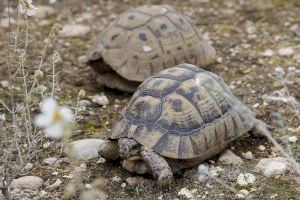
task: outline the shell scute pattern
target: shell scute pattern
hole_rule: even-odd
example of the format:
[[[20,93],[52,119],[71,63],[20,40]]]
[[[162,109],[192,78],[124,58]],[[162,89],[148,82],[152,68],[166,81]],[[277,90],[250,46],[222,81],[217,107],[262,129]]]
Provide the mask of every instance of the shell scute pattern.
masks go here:
[[[145,5],[127,11],[120,15],[111,25],[107,27],[99,37],[99,41],[101,45],[93,46],[90,54],[92,55],[94,51],[101,54],[104,61],[115,71],[121,76],[126,79],[140,82],[162,70],[180,63],[191,63],[202,66],[212,63],[216,57],[214,48],[207,41],[203,40],[190,21],[187,17],[177,12],[169,6],[165,5]],[[89,56],[91,60],[95,60],[93,56]],[[100,58],[99,54],[96,58]]]
[[[173,68],[167,69],[145,81],[139,88],[132,98],[121,119],[114,128],[114,135],[110,135],[110,138],[114,139],[122,137],[129,137],[133,138],[143,145],[153,149],[157,153],[170,158],[183,159],[189,159],[199,157],[207,152],[213,151],[214,148],[228,143],[247,131],[249,131],[253,125],[243,113],[233,105],[235,103],[232,92],[222,96],[222,91],[231,90],[215,75],[210,72],[192,66],[187,64],[178,65]]]

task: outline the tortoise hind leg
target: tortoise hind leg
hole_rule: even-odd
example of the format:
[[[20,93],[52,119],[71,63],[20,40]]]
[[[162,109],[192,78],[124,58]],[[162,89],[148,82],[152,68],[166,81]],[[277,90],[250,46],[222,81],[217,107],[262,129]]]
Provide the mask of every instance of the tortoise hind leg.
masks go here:
[[[161,186],[165,186],[170,185],[173,181],[173,174],[171,169],[166,160],[162,157],[151,150],[144,147],[142,147],[141,152],[142,159],[146,162],[147,162],[150,167],[153,174],[154,178],[156,178]]]

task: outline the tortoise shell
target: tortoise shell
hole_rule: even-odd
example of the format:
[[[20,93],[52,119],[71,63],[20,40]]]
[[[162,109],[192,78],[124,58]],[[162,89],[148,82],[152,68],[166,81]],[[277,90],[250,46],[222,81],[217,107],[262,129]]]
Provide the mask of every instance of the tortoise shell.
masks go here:
[[[208,157],[218,153],[230,142],[249,130],[253,127],[253,116],[250,116],[251,111],[238,100],[219,76],[205,70],[189,64],[181,64],[172,68],[166,69],[142,83],[131,99],[128,105],[124,110],[120,120],[115,126],[112,131],[108,136],[111,139],[116,139],[124,137],[132,138],[141,144],[152,149],[157,153],[168,158],[183,159],[191,159],[203,156]]]
[[[196,30],[190,19],[186,16],[175,11],[172,7],[165,5],[146,5],[126,11],[122,14],[100,34],[95,43],[90,49],[87,54],[87,58],[90,63],[97,60],[102,59],[119,75],[128,80],[141,82],[162,70],[184,62],[202,66],[212,63],[216,59],[216,54],[215,50]],[[96,66],[96,68],[101,68],[101,66]]]

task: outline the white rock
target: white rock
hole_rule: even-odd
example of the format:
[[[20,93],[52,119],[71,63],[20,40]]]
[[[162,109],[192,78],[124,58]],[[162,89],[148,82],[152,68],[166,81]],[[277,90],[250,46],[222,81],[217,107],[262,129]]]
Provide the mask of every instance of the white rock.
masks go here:
[[[275,73],[279,75],[284,75],[285,73],[284,69],[281,67],[276,67],[274,70]]]
[[[87,100],[80,100],[79,102],[79,106],[82,107],[86,107],[91,105],[91,102]]]
[[[41,190],[41,193],[40,191],[39,195],[41,198],[47,197],[45,196],[49,193],[43,190]]]
[[[79,56],[77,60],[77,61],[80,66],[84,66],[87,61],[88,60],[86,55],[81,55],[83,56]]]
[[[43,183],[43,179],[39,177],[35,176],[26,176],[15,179],[14,179],[11,184],[12,189],[16,188],[21,189],[28,189],[35,190],[39,189],[42,185]]]
[[[67,24],[62,27],[62,31],[60,32],[60,36],[63,37],[83,37],[90,32],[90,27],[82,25],[76,24]]]
[[[209,168],[208,166],[204,164],[200,164],[198,167],[198,175],[199,173],[198,178],[198,180],[201,182],[206,182],[210,177],[209,178],[210,174]]]
[[[248,160],[249,160],[253,159],[253,155],[251,151],[247,151],[249,152],[243,153],[244,158]]]
[[[27,163],[25,167],[24,166],[24,170],[29,171],[32,169],[33,169],[33,164],[31,163]]]
[[[121,185],[122,188],[125,188],[126,187],[126,183],[124,181]]]
[[[259,54],[265,57],[272,57],[274,53],[273,52],[271,49],[267,49],[263,52]]]
[[[49,0],[50,5],[51,4],[54,4],[58,1],[56,0]]]
[[[6,122],[6,115],[4,114],[0,114],[0,121],[4,122],[5,120]]]
[[[241,193],[245,195],[246,196],[250,195],[249,194],[249,191],[245,189],[243,189],[239,191]]]
[[[282,48],[278,50],[278,54],[281,56],[287,56],[288,57],[293,55],[295,51],[294,50],[292,47],[285,47],[283,48]]]
[[[250,173],[242,173],[238,175],[237,179],[237,183],[242,186],[245,186],[249,184],[253,184],[255,180],[256,179],[254,175]]]
[[[297,136],[290,136],[288,139],[290,143],[296,143],[298,139]]]
[[[245,197],[245,195],[241,193],[238,193],[234,196],[238,199],[244,199]]]
[[[220,172],[224,172],[224,169],[218,166],[214,167],[213,165],[212,167],[210,167],[209,171],[211,175],[216,177],[217,176],[218,176]]]
[[[85,187],[87,189],[92,189],[93,186],[90,184],[85,184],[84,188]]]
[[[54,14],[55,12],[54,8],[50,6],[43,5],[39,5],[37,6],[38,8],[36,11],[35,17],[40,18],[40,19],[45,18]]]
[[[59,188],[59,187],[62,183],[63,182],[59,179],[57,179],[54,183],[46,187],[45,186],[45,190],[49,192],[50,191],[52,191],[58,188]]]
[[[56,164],[57,165],[61,163],[63,161],[58,158],[54,157],[50,157],[45,159],[44,159],[42,163],[46,165],[51,165]]]
[[[106,159],[102,157],[100,157],[96,163],[99,164],[99,163],[102,164],[106,162]]]
[[[289,166],[288,160],[286,158],[282,157],[277,157],[273,158],[265,158],[261,159],[257,165],[256,164],[255,169],[259,172],[260,172],[265,176],[270,177],[274,177],[274,176],[283,174],[288,170]]]
[[[46,149],[50,147],[51,145],[51,143],[49,142],[47,142],[43,144],[43,149]]]
[[[12,24],[15,24],[15,20],[11,18],[10,21],[9,18],[0,18],[0,27],[3,28],[9,28],[9,22]]]
[[[65,150],[70,151],[71,155],[76,159],[83,160],[85,160],[93,158],[98,157],[98,152],[100,145],[105,141],[101,139],[85,139],[81,140],[78,140],[71,143],[69,148]]]
[[[261,151],[265,151],[266,149],[266,147],[262,145],[259,145],[258,149]]]
[[[243,163],[242,159],[238,156],[234,154],[231,150],[227,150],[223,153],[222,154],[219,159],[219,162],[225,165],[231,165],[229,164],[235,165],[239,165]]]
[[[78,172],[85,172],[87,169],[87,167],[85,163],[82,163],[82,165],[81,163],[79,167],[75,167],[75,170],[73,171]]]
[[[297,24],[293,24],[295,25],[291,26],[290,30],[297,36],[300,37],[300,26]]]
[[[109,100],[108,99],[105,95],[105,94],[102,93],[101,95],[96,95],[92,97],[92,102],[93,102],[99,105],[104,106],[108,105],[109,104]]]
[[[1,82],[0,80],[0,84],[2,88],[8,88],[9,86],[9,82],[6,80],[2,80]]]
[[[114,176],[112,179],[113,182],[120,183],[122,180],[122,178],[118,176]]]
[[[178,195],[187,199],[192,199],[193,197],[192,193],[186,188],[182,188],[178,193]]]

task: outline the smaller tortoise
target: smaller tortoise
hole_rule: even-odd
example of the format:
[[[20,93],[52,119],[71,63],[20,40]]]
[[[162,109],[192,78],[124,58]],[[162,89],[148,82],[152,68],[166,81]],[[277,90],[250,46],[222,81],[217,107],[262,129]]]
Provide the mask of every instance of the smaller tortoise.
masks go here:
[[[209,158],[219,153],[232,141],[252,129],[261,130],[258,125],[262,123],[254,118],[251,111],[242,103],[238,100],[219,76],[190,64],[181,64],[171,68],[164,70],[148,79],[143,83],[139,87],[124,110],[120,119],[108,135],[108,139],[100,149],[99,154],[108,159],[123,159],[122,163],[123,167],[132,172],[141,173],[150,173],[158,180],[161,185],[169,185],[173,179],[173,173],[179,172],[182,169],[192,167]]]
[[[201,67],[212,63],[216,58],[216,53],[214,48],[197,31],[190,19],[186,16],[175,11],[171,6],[165,5],[144,5],[124,12],[101,33],[86,54],[87,63],[100,73],[97,78],[97,82],[102,85],[128,92],[134,92],[139,84],[149,77],[164,69],[168,68],[181,63],[190,63]]]

